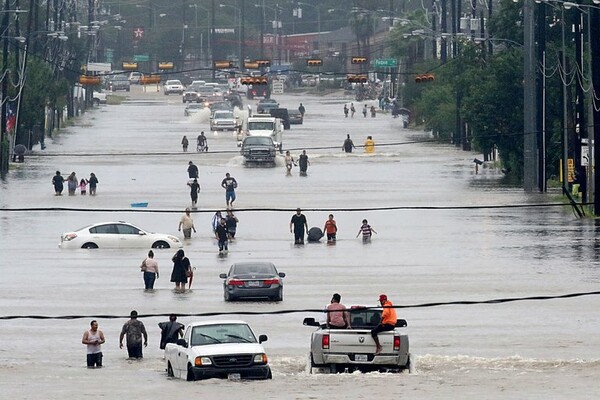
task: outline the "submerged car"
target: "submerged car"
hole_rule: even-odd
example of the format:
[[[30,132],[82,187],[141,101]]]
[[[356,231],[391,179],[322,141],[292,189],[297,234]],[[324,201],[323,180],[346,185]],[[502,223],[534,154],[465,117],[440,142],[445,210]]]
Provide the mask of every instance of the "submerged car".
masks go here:
[[[262,343],[268,340],[267,335],[260,335],[257,340],[256,336],[250,327],[246,322],[238,320],[209,320],[189,324],[186,329],[183,338],[174,343],[166,343],[164,358],[168,376],[193,381],[200,379],[219,378],[236,379],[273,379],[267,356]]]
[[[303,124],[303,117],[302,113],[298,110],[290,109],[288,109],[289,121],[290,124]]]
[[[86,249],[105,248],[172,248],[179,248],[183,247],[182,242],[175,236],[167,234],[153,233],[144,230],[132,224],[121,221],[114,222],[106,222],[90,225],[75,231],[64,233],[60,239],[59,248],[66,249],[75,249],[82,248]]]
[[[195,114],[207,107],[202,103],[190,103],[185,107],[184,111],[184,115],[186,116],[190,116]]]
[[[223,285],[224,291],[224,301],[230,301],[243,298],[267,298],[276,301],[283,301],[283,280],[285,273],[277,271],[276,267],[271,262],[242,262],[233,264],[227,274],[223,273],[219,275],[224,281]]]

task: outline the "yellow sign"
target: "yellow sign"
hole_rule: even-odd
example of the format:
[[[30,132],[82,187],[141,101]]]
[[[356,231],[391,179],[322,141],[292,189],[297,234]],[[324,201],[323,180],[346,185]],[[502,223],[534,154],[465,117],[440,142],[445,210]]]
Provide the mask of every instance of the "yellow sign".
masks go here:
[[[567,164],[568,182],[570,183],[574,182],[575,178],[575,170],[574,159],[570,158],[569,157]],[[560,159],[560,173],[559,178],[560,176],[560,182],[563,182],[563,176],[562,159]]]
[[[173,62],[158,62],[158,69],[163,70],[171,70],[175,67],[174,66]]]
[[[138,69],[138,65],[137,63],[129,62],[123,62],[122,65],[123,69],[126,70],[136,70]]]

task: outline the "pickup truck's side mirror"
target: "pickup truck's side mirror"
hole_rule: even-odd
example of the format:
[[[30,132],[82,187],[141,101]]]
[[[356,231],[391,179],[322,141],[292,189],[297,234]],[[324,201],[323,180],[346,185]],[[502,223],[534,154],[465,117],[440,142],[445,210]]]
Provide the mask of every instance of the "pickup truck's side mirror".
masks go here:
[[[188,345],[185,339],[178,339],[176,342],[177,345],[187,348],[188,346]]]
[[[407,321],[404,319],[397,319],[395,326],[396,327],[406,327],[407,325]]]
[[[308,326],[316,326],[316,327],[320,326],[319,322],[314,319],[315,318],[310,317],[306,317],[303,321],[303,325]]]
[[[267,335],[261,334],[263,335],[259,335],[259,344],[267,341],[268,339]]]
[[[223,273],[222,273],[218,276],[222,279],[226,279],[227,278],[227,274]]]

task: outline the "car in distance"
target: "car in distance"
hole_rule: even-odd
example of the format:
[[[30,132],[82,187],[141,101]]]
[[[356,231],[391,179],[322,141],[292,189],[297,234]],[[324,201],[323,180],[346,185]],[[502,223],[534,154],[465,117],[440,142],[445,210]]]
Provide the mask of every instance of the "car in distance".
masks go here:
[[[267,136],[246,136],[240,144],[241,149],[240,152],[244,159],[244,165],[248,166],[255,165],[262,165],[275,166],[276,162],[277,147],[272,138]]]
[[[223,279],[224,301],[231,301],[244,298],[267,298],[276,301],[283,301],[283,280],[285,273],[277,271],[276,267],[271,262],[242,262],[233,264],[227,274],[223,273],[218,276]],[[262,139],[271,139],[269,138],[259,138]]]
[[[218,378],[239,379],[272,379],[272,374],[264,348],[261,344],[268,339],[266,335],[260,335],[257,340],[255,334],[246,322],[238,320],[210,320],[188,324],[183,337],[175,343],[167,343],[165,349],[165,356],[167,376],[193,381],[200,379]]]
[[[132,224],[121,221],[105,222],[90,225],[75,231],[64,233],[60,239],[59,248],[64,249],[75,249],[82,248],[86,249],[105,248],[179,248],[184,247],[182,243],[177,237],[168,234],[152,233],[144,230]]]
[[[114,92],[120,90],[130,92],[130,82],[127,76],[121,73],[112,75],[108,79],[108,89]]]
[[[138,84],[140,83],[140,79],[144,76],[143,75],[141,72],[134,71],[130,73],[129,78],[128,78],[131,84]]]
[[[270,109],[275,108],[279,108],[279,103],[275,100],[270,98],[268,99],[260,99],[257,105],[257,113],[264,113],[268,114]]]
[[[164,95],[177,94],[182,95],[184,90],[183,84],[182,84],[180,80],[167,80],[164,85],[163,88]]]
[[[238,118],[234,115],[233,111],[227,110],[215,110],[212,114],[210,118],[210,127],[211,131],[235,131],[239,125]]]
[[[107,102],[107,94],[103,91],[99,92],[95,91],[93,91],[93,96],[92,101],[95,106],[97,106],[101,104],[106,104]]]
[[[289,130],[290,128],[290,122],[289,113],[287,108],[269,108],[267,112],[269,114],[273,117],[279,118],[283,126],[284,130]]]
[[[289,109],[288,108],[289,123],[292,124],[303,124],[303,116],[300,112],[299,110]]]
[[[194,115],[206,107],[203,103],[190,103],[185,107],[184,112],[185,117]]]
[[[199,94],[195,91],[189,89],[183,92],[182,101],[183,103],[190,102],[195,102],[200,103],[201,101]]]

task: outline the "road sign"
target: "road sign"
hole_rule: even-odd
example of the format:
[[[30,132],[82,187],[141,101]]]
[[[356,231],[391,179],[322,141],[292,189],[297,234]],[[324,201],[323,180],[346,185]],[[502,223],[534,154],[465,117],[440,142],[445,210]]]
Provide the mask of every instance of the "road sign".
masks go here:
[[[149,55],[134,55],[133,57],[133,61],[136,62],[144,62],[149,61]]]
[[[377,59],[375,60],[374,61],[374,66],[377,67],[385,67],[390,68],[397,67],[397,60],[395,59]]]

